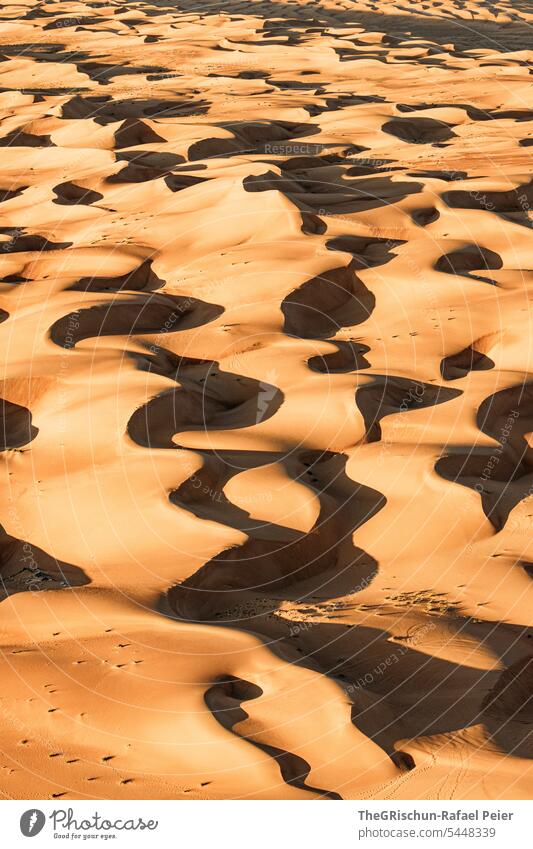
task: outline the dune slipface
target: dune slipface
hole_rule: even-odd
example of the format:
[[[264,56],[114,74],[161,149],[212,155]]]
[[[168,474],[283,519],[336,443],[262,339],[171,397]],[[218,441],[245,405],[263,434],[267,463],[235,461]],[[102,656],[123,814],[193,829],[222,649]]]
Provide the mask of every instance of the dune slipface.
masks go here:
[[[1,387],[0,593],[1,655],[0,793],[6,798],[81,799],[445,799],[526,798],[532,794],[533,556],[532,139],[532,11],[509,0],[423,3],[343,0],[90,3],[25,0],[0,11],[0,287]]]

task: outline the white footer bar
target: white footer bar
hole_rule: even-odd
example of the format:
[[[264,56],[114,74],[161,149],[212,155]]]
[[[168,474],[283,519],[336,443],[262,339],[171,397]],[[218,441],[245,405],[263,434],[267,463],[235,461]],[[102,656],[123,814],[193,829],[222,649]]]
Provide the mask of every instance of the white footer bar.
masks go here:
[[[300,846],[305,849],[330,849],[331,845],[364,849],[383,849],[397,847],[442,847],[470,849],[520,848],[533,845],[533,803],[525,801],[467,801],[445,802],[415,801],[382,802],[370,801],[208,801],[90,801],[6,800],[2,802],[2,843],[7,847],[31,846],[36,849],[66,845],[112,846],[121,849],[132,847],[185,847],[191,849],[283,849]]]

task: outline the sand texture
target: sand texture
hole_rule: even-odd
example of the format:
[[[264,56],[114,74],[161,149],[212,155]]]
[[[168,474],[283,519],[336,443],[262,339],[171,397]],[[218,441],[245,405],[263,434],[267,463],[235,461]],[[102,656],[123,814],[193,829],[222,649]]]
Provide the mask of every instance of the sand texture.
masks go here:
[[[533,144],[533,4],[524,0],[259,2],[152,0],[72,2],[21,0],[0,9],[0,448],[0,793],[4,798],[319,799],[506,799],[530,797],[533,791],[533,285],[531,148]]]

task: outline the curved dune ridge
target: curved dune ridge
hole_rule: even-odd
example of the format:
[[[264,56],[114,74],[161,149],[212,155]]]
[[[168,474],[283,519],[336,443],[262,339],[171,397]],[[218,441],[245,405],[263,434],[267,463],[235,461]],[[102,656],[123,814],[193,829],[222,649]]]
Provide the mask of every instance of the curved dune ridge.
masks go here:
[[[0,268],[1,404],[0,586],[2,703],[0,792],[5,798],[422,799],[531,798],[533,633],[533,369],[531,168],[533,15],[528,3],[437,0],[292,0],[138,0],[101,3],[25,0],[0,11]]]

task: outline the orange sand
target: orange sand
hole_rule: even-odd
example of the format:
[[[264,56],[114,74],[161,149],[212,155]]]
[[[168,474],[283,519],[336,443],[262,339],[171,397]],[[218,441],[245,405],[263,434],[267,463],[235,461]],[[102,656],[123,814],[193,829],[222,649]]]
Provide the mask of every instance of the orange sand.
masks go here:
[[[528,170],[533,141],[531,57],[533,13],[529,2],[337,0],[297,2],[40,2],[22,0],[2,7],[0,19],[0,300],[2,371],[1,605],[0,791],[5,798],[368,798],[383,799],[520,798],[531,794],[533,505],[532,186]]]

